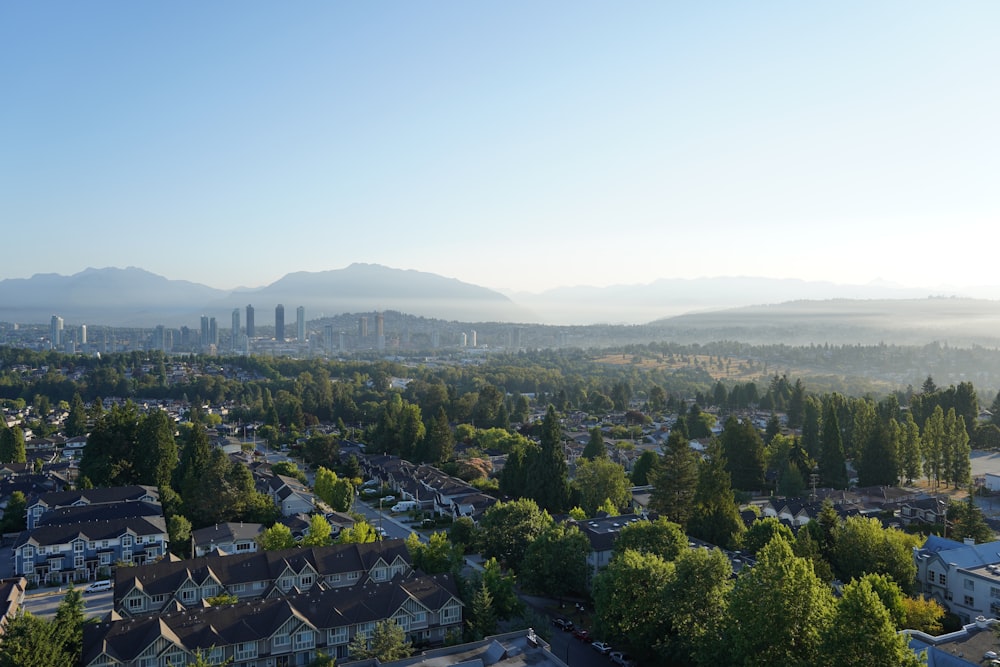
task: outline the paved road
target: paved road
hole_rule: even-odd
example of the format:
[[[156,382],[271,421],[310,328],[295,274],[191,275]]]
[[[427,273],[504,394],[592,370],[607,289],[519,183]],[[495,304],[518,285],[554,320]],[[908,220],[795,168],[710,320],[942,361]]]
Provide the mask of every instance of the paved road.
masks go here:
[[[39,589],[29,592],[25,597],[23,608],[35,615],[46,618],[53,618],[58,606],[62,601],[65,594],[66,588],[62,587],[58,589]],[[113,600],[113,590],[83,594],[86,618],[103,618],[112,610]]]

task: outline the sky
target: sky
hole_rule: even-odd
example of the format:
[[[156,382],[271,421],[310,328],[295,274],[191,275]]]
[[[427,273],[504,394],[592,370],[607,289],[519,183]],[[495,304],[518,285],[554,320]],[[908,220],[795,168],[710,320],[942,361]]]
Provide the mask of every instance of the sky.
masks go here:
[[[995,258],[1000,229],[1000,3],[986,1],[698,2],[515,1],[253,2],[0,2],[0,279],[127,265],[221,289],[264,286],[294,271],[326,271],[361,262],[425,271],[496,289],[536,292],[559,286],[637,284],[668,278],[745,275],[858,284],[878,280],[912,286],[1000,284]]]

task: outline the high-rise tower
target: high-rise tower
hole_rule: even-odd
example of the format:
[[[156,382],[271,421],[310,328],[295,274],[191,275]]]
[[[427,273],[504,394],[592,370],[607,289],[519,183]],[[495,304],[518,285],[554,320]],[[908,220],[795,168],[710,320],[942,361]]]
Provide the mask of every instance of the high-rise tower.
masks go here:
[[[283,304],[278,304],[275,309],[275,340],[279,342],[285,342],[284,325],[284,309]]]
[[[200,319],[200,345],[203,347],[207,347],[210,343],[209,319],[207,315],[202,315]]]
[[[64,326],[64,319],[56,315],[52,315],[50,325],[50,344],[53,349],[58,349],[62,343],[62,337]]]
[[[304,342],[306,338],[305,331],[305,310],[303,306],[299,306],[296,311],[296,324],[297,340],[300,342]]]
[[[254,309],[252,305],[246,305],[246,334],[248,338],[254,338],[255,334],[255,330]]]
[[[231,315],[232,320],[231,329],[232,327],[231,336],[232,337],[231,344],[231,349],[235,350],[239,349],[240,343],[240,309],[234,308]]]

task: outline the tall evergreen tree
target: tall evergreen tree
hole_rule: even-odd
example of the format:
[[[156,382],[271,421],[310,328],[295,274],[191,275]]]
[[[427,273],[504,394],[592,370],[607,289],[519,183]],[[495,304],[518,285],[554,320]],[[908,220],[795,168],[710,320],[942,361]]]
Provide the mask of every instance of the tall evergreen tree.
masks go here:
[[[588,442],[581,455],[586,459],[593,460],[600,457],[607,457],[607,453],[603,438],[602,432],[600,426],[595,426],[591,429]]]
[[[957,488],[967,485],[971,480],[971,454],[970,441],[964,416],[959,415],[953,420],[946,419],[946,423],[950,424],[946,436],[951,452],[951,458],[949,470],[949,481]],[[953,409],[948,412],[951,415]]]
[[[694,536],[721,547],[728,548],[737,546],[744,527],[734,495],[726,465],[725,457],[720,443],[713,439],[706,451],[706,456],[698,466],[698,483],[695,495],[695,510],[688,523],[688,533]]]
[[[560,513],[569,509],[570,490],[568,471],[562,439],[562,428],[554,407],[550,405],[542,422],[539,448],[536,456],[529,459],[527,474],[528,495],[536,501],[541,508],[552,513]]]
[[[823,484],[836,488],[842,489],[847,488],[848,482],[845,457],[837,413],[833,406],[829,404],[823,419],[820,441],[819,474]]]
[[[925,422],[922,438],[924,465],[924,473],[928,480],[932,480],[938,486],[942,477],[945,473],[944,468],[944,456],[943,452],[946,437],[943,410],[938,404]]]
[[[26,462],[26,445],[23,432],[19,425],[8,427],[0,419],[0,463],[22,463]]]
[[[138,483],[161,487],[170,484],[173,471],[177,464],[178,451],[174,436],[174,423],[164,410],[154,410],[142,416],[139,420],[136,435],[137,440],[133,465]]]
[[[879,422],[869,431],[868,440],[861,452],[857,468],[859,484],[863,487],[872,486],[895,486],[898,482],[897,446],[893,429],[887,424]]]
[[[683,429],[673,429],[668,438],[664,454],[654,469],[652,476],[653,489],[651,499],[651,507],[664,517],[682,526],[686,526],[695,509],[695,494],[698,483],[697,459]]]
[[[454,452],[454,438],[448,418],[442,406],[436,416],[432,418],[424,440],[423,459],[429,462],[436,463],[450,460]]]
[[[762,490],[764,483],[765,462],[763,442],[756,428],[749,420],[743,421],[731,416],[726,421],[721,440],[733,487],[745,491]]]
[[[906,480],[908,484],[919,477],[921,472],[921,446],[919,426],[914,420],[911,412],[907,411],[903,422],[900,426],[899,449],[899,455],[900,477]]]
[[[70,406],[70,410],[64,428],[64,432],[67,437],[70,438],[86,435],[87,431],[87,410],[80,393],[76,392],[73,396]]]

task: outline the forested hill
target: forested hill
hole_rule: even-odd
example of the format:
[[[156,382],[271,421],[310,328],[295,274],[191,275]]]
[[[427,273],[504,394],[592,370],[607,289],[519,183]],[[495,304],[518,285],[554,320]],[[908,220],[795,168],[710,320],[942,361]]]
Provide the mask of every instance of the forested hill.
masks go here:
[[[927,299],[873,300],[835,299],[829,300],[801,300],[775,304],[749,306],[718,311],[686,314],[653,322],[650,326],[663,329],[665,333],[678,341],[737,340],[750,343],[821,344],[875,344],[883,342],[905,345],[923,345],[936,342],[959,346],[982,345],[992,347],[1000,345],[1000,301],[962,298],[925,298]]]

